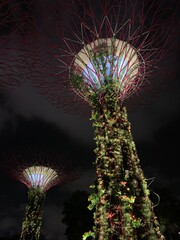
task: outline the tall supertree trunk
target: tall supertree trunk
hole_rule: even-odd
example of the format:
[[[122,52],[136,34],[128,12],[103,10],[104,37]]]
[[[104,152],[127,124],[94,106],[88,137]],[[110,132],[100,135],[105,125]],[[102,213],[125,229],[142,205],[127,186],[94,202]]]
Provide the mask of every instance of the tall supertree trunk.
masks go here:
[[[95,129],[95,135],[96,147],[95,151],[96,155],[96,159],[95,163],[96,167],[97,179],[94,192],[89,198],[91,202],[90,209],[95,205],[95,210],[94,217],[95,221],[94,232],[92,235],[96,240],[135,240],[146,239],[151,240],[164,239],[160,232],[158,224],[154,215],[152,204],[149,198],[149,191],[147,188],[147,184],[142,171],[134,142],[131,133],[130,123],[128,121],[125,107],[119,105],[119,104],[116,92],[112,87],[106,89],[103,96],[103,101],[99,101],[99,97],[94,96],[92,101],[93,109],[92,114],[93,126]]]
[[[139,219],[141,221],[141,225],[137,229],[137,233],[138,239],[146,239],[150,240],[161,239],[165,239],[161,233],[159,228],[159,224],[154,213],[152,203],[149,198],[149,192],[148,188],[147,183],[140,165],[140,160],[139,160],[136,148],[131,132],[131,126],[129,121],[128,121],[126,109],[125,107],[121,107],[121,128],[123,133],[122,136],[122,152],[124,161],[124,165],[126,165],[127,173],[128,173],[127,184],[131,192],[134,197],[133,210],[134,217]]]
[[[20,238],[20,240],[38,240],[40,237],[40,230],[42,221],[43,207],[46,194],[43,192],[38,188],[30,188],[28,194],[28,203],[26,207],[26,210],[25,217],[22,224],[22,230]]]

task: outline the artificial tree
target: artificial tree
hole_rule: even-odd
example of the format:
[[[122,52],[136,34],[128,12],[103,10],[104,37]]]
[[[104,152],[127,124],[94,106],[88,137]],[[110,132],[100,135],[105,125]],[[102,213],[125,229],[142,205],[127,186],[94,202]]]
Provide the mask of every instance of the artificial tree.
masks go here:
[[[26,211],[24,219],[23,218],[22,229],[20,239],[23,240],[29,239],[34,240],[38,240],[40,237],[40,231],[42,222],[43,208],[47,190],[54,186],[69,182],[74,180],[79,176],[76,170],[73,171],[73,167],[68,164],[68,162],[62,159],[62,156],[59,156],[51,151],[43,148],[31,148],[27,147],[29,148],[15,150],[15,151],[10,150],[9,153],[3,154],[5,155],[6,163],[5,163],[8,167],[9,172],[16,180],[20,181],[26,185],[29,189],[28,194],[28,202],[26,206]]]
[[[112,38],[99,39],[85,46],[76,56],[70,71],[70,82],[76,93],[82,97],[89,103],[92,108],[92,114],[91,119],[95,128],[96,156],[95,167],[96,165],[97,180],[94,186],[94,192],[89,199],[91,203],[89,207],[91,209],[95,206],[95,215],[94,213],[95,225],[92,232],[85,233],[84,238],[91,236],[95,239],[157,239],[164,239],[159,229],[159,225],[153,212],[152,204],[149,198],[149,191],[147,187],[147,183],[142,170],[140,166],[135,144],[132,137],[130,124],[127,118],[127,114],[126,109],[123,105],[123,99],[136,89],[139,78],[144,77],[145,67],[142,56],[128,43]]]

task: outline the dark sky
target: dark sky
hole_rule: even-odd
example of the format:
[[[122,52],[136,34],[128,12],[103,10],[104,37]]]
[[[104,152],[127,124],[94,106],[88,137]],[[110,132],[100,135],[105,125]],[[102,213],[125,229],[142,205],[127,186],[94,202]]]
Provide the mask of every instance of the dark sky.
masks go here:
[[[64,235],[65,225],[61,223],[62,213],[62,202],[66,200],[74,190],[88,190],[88,186],[93,183],[95,176],[95,170],[92,164],[94,157],[93,150],[94,146],[93,137],[93,130],[88,117],[83,117],[70,113],[65,113],[52,104],[43,96],[38,93],[31,83],[25,82],[20,86],[12,90],[2,90],[0,94],[0,144],[2,150],[7,147],[13,147],[30,144],[39,145],[43,144],[52,148],[58,149],[62,154],[81,166],[82,170],[82,176],[77,180],[72,183],[61,186],[54,187],[48,191],[44,209],[44,217],[42,231],[48,239],[57,237],[62,240],[67,239]],[[128,109],[129,119],[131,121],[133,134],[137,147],[143,169],[147,178],[156,177],[152,186],[167,187],[173,189],[175,195],[180,198],[179,154],[180,116],[180,87],[178,66],[179,64],[177,49],[175,49],[170,62],[174,66],[172,78],[166,79],[162,86],[158,87],[156,93],[147,97],[143,96],[143,103],[138,107]],[[24,215],[27,198],[27,189],[22,183],[13,181],[10,177],[2,173],[0,177],[1,192],[0,203],[0,236],[11,235],[21,232],[21,223]]]

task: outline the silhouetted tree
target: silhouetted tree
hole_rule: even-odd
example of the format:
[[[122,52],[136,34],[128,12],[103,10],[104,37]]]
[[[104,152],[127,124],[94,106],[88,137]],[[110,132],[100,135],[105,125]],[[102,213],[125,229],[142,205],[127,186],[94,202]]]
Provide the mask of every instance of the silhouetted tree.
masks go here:
[[[93,213],[91,212],[87,209],[88,203],[88,198],[89,194],[85,191],[75,191],[70,197],[63,205],[64,205],[63,211],[64,217],[61,221],[67,225],[67,226],[65,234],[66,235],[68,240],[82,240],[82,236],[84,232],[89,230],[93,225]]]

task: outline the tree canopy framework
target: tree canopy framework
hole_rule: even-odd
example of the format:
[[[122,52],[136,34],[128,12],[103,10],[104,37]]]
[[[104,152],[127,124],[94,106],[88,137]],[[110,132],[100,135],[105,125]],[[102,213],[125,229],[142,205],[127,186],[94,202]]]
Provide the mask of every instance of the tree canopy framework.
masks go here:
[[[141,55],[146,64],[144,78],[136,84],[136,90],[130,94],[125,96],[125,105],[130,104],[133,108],[139,101],[139,96],[148,92],[152,88],[162,81],[161,76],[167,75],[170,65],[164,66],[163,70],[158,68],[163,66],[162,61],[165,57],[167,53],[169,54],[172,48],[173,38],[171,31],[173,28],[173,20],[175,16],[176,0],[168,3],[165,0],[155,1],[144,0],[140,1],[135,0],[127,2],[123,0],[119,1],[104,1],[100,0],[94,4],[93,1],[68,1],[64,4],[57,0],[51,4],[46,2],[45,6],[41,6],[43,15],[41,21],[45,23],[41,25],[39,30],[39,24],[31,20],[35,33],[29,32],[26,39],[28,44],[24,54],[27,58],[31,55],[30,62],[34,53],[34,59],[31,67],[29,76],[31,80],[40,93],[47,97],[50,101],[65,111],[77,114],[86,115],[90,113],[90,109],[83,97],[77,98],[74,94],[74,90],[67,80],[69,73],[69,69],[76,54],[87,44],[94,42],[98,39],[107,39],[113,36],[120,40],[124,40],[136,49]],[[30,22],[25,23],[28,27]],[[138,91],[140,86],[142,91]]]
[[[16,180],[20,181],[26,185],[29,189],[28,194],[28,202],[26,206],[26,211],[24,219],[22,225],[22,229],[20,239],[23,240],[27,239],[36,240],[40,239],[40,231],[42,220],[44,202],[46,197],[47,190],[54,186],[72,181],[78,178],[79,174],[73,167],[69,165],[67,161],[63,160],[61,156],[56,155],[56,154],[42,148],[27,148],[25,149],[21,149],[7,153],[5,157],[7,161],[5,164],[8,166],[9,172]]]

